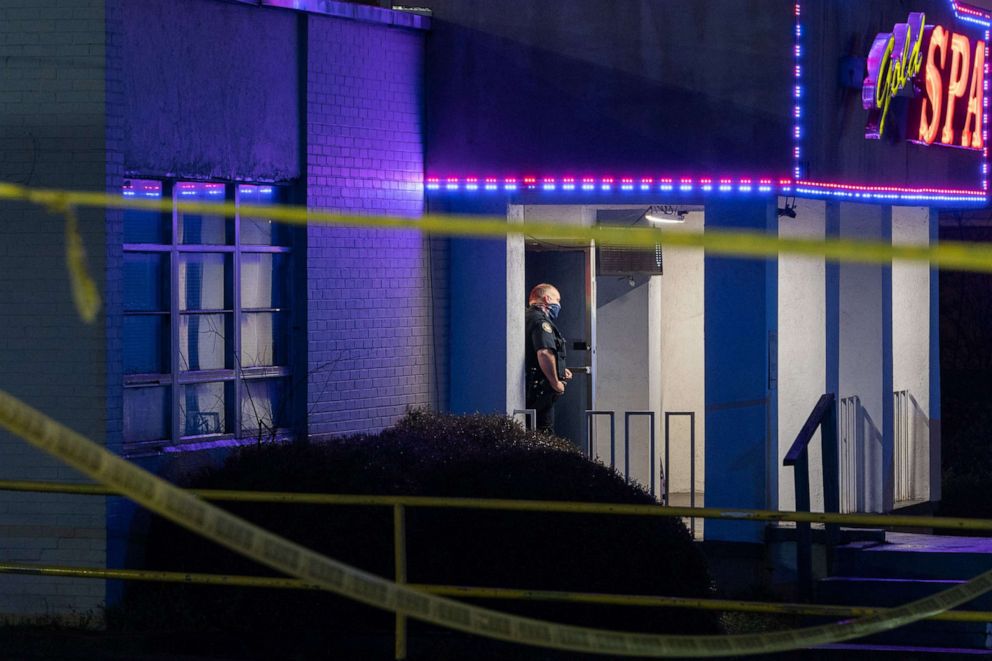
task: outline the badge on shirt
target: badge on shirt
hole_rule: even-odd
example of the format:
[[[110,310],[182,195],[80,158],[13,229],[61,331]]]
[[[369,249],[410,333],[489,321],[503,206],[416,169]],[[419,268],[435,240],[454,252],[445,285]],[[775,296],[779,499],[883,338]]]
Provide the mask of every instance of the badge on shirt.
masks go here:
[[[549,322],[546,321],[542,323],[542,328],[545,332],[549,333],[553,333],[552,327]]]

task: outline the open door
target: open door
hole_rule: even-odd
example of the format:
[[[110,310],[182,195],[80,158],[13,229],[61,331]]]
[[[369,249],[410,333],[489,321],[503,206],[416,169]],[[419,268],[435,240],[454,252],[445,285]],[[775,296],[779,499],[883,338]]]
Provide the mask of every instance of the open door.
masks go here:
[[[525,271],[527,294],[535,284],[548,283],[557,287],[562,297],[562,310],[556,323],[567,342],[567,365],[574,375],[573,381],[568,386],[565,394],[555,405],[555,434],[571,441],[579,450],[586,451],[587,441],[585,411],[594,408],[594,365],[595,361],[593,268],[589,248],[556,245],[529,238],[526,242]]]

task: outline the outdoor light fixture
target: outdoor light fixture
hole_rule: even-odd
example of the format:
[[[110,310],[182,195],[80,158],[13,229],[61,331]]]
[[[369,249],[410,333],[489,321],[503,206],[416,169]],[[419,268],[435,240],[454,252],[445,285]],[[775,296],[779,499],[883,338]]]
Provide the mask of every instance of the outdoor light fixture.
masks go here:
[[[645,211],[644,218],[651,223],[684,223],[685,219],[686,211],[672,206],[652,205]]]
[[[797,216],[796,209],[797,205],[794,197],[791,203],[791,205],[787,199],[785,206],[777,209],[777,214],[779,218],[785,216],[791,218],[796,218]]]

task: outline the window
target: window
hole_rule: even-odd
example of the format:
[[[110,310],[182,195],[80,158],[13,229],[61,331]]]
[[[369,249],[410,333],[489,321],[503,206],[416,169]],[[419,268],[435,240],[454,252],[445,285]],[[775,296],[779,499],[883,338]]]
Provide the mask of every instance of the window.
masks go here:
[[[287,228],[265,217],[241,215],[242,205],[265,206],[277,202],[280,190],[275,186],[131,179],[124,184],[124,197],[200,201],[234,201],[240,210],[236,217],[178,211],[173,203],[172,213],[128,209],[124,213],[124,311],[123,332],[125,452],[136,453],[172,446],[246,438],[266,438],[286,431],[290,425],[290,236]]]

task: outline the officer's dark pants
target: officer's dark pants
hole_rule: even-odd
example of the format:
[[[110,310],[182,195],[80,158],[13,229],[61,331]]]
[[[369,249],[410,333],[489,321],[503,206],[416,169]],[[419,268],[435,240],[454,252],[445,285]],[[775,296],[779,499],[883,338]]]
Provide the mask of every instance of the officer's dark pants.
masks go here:
[[[555,393],[551,390],[550,386],[546,385],[529,388],[526,406],[536,411],[536,422],[537,430],[552,433],[554,432],[554,404],[557,398]]]

